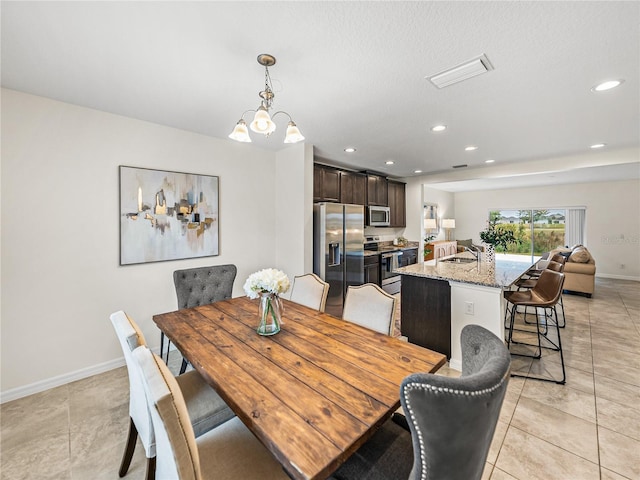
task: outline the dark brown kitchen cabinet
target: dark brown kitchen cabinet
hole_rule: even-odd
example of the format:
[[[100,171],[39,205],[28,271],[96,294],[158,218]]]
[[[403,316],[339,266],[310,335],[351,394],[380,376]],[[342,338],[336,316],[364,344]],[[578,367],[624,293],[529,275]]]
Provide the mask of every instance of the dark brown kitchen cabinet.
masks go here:
[[[388,180],[388,205],[390,208],[390,227],[406,227],[406,200],[405,183]]]
[[[401,311],[402,323],[401,327],[402,335],[407,336],[410,342],[444,354],[449,358],[451,357],[451,288],[448,281],[438,280],[402,274]]]
[[[364,283],[373,283],[380,286],[380,265],[379,254],[364,256]]]
[[[322,165],[318,164],[314,164],[314,202],[340,202],[340,170]]]
[[[360,173],[354,172],[340,171],[340,203],[350,204],[365,205],[366,203],[367,176]]]
[[[367,174],[367,206],[388,206],[388,185],[387,178],[379,175]]]

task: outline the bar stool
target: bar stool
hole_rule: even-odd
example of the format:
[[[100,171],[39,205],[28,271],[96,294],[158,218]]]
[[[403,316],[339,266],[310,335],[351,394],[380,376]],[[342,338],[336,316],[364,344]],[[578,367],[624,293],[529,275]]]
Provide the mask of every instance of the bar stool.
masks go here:
[[[510,312],[509,324],[507,335],[507,346],[509,349],[513,343],[537,348],[533,354],[511,352],[512,355],[528,357],[538,359],[542,359],[544,349],[558,351],[560,356],[562,371],[562,380],[557,380],[553,378],[535,377],[513,373],[512,376],[516,376],[554,382],[563,385],[566,381],[566,375],[556,306],[561,296],[564,279],[564,274],[550,269],[545,269],[533,288],[520,291],[508,291],[504,292],[505,299],[508,303],[507,308]],[[527,331],[536,335],[537,339],[537,344],[514,340],[514,331],[522,331],[514,328],[518,307],[534,307],[536,312],[535,332]],[[554,328],[557,335],[557,340],[549,337]]]
[[[563,274],[566,257],[556,254],[548,264],[546,268]],[[536,284],[539,277],[533,278],[523,278],[514,283],[518,290],[533,288]],[[566,325],[565,311],[563,301],[562,292],[561,294],[559,302],[561,313],[561,318],[558,319],[558,326],[563,329]],[[525,323],[531,323],[526,321],[526,307],[525,310]],[[506,327],[506,318],[505,320],[505,329]]]
[[[518,291],[531,289],[534,288],[539,278],[537,275],[534,277],[523,277],[516,281],[514,285]],[[549,269],[563,274],[564,264],[557,262],[549,261],[544,269]],[[508,304],[505,311],[504,328],[508,330],[510,322],[511,309]],[[525,306],[522,311],[518,312],[524,314],[524,323],[532,324],[535,322],[530,322],[526,320],[527,313],[527,309]],[[563,315],[563,323],[564,321],[564,309],[562,309]],[[545,270],[541,269],[538,271],[541,272]],[[564,324],[560,326],[564,328]]]

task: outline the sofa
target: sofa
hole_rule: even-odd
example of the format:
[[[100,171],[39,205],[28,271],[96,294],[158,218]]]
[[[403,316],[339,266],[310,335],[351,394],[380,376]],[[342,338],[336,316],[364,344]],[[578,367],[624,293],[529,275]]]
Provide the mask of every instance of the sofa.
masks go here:
[[[591,298],[595,288],[595,278],[596,268],[595,261],[586,247],[582,245],[577,245],[570,248],[564,247],[558,247],[543,255],[541,259],[546,260],[551,258],[556,254],[560,254],[567,257],[564,268],[565,279],[563,289],[570,293],[579,293]]]

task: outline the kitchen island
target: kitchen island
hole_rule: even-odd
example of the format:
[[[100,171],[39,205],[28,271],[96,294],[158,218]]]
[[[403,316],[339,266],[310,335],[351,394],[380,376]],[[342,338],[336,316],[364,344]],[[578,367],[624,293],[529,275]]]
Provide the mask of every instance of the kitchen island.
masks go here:
[[[486,328],[501,338],[504,338],[504,307],[503,290],[508,288],[529,269],[531,263],[503,260],[498,255],[495,264],[491,265],[485,262],[477,262],[471,253],[467,252],[436,261],[421,262],[394,270],[402,276],[401,309],[401,332],[411,342],[444,354],[450,359],[450,367],[461,371],[461,358],[460,335],[462,328],[468,324],[477,324]]]

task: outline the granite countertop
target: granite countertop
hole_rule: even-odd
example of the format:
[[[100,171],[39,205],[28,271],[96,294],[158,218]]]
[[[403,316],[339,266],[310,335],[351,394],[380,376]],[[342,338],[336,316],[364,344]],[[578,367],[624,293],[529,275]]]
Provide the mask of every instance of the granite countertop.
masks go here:
[[[466,263],[457,263],[438,261],[436,265],[435,261],[422,262],[393,270],[400,274],[442,280],[500,288],[508,287],[519,278],[530,268],[531,263],[503,260],[496,258],[495,269],[489,269],[489,264],[480,261],[480,271],[478,271],[478,262]],[[464,252],[453,257],[474,258],[471,253]]]

